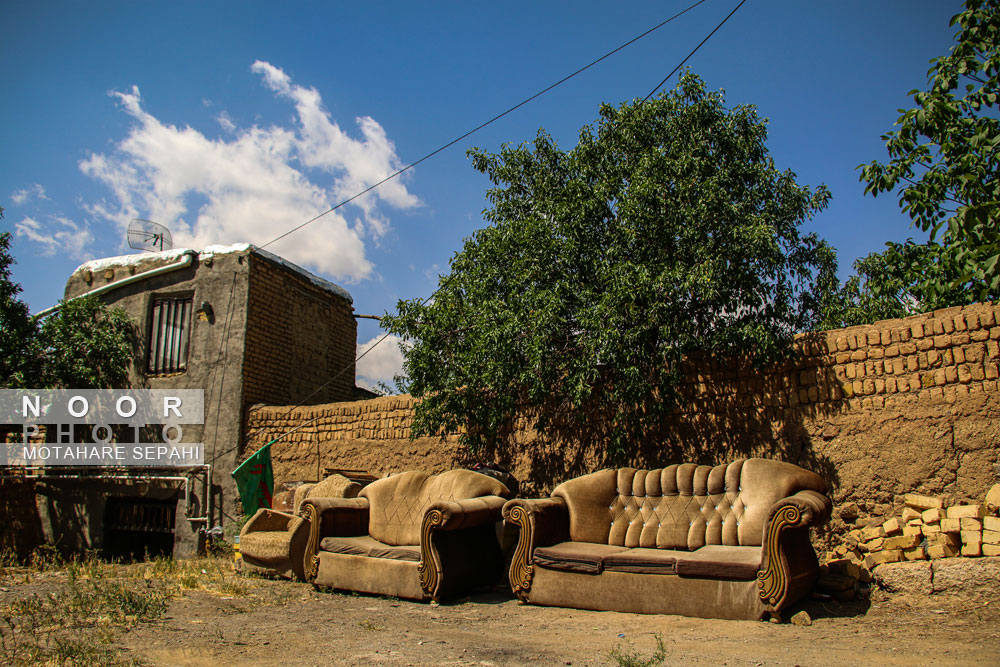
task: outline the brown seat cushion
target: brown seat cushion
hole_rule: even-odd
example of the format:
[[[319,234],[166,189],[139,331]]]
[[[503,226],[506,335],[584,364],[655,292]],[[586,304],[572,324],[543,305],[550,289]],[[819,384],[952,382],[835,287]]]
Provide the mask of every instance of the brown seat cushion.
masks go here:
[[[369,557],[418,562],[420,558],[420,547],[415,545],[393,546],[384,544],[375,540],[368,536],[359,536],[355,537],[328,537],[321,540],[320,545],[320,550],[334,553],[365,556]]]
[[[676,574],[676,562],[678,557],[687,556],[688,552],[663,549],[643,548],[634,548],[626,551],[610,555],[603,559],[603,568],[607,571],[613,571],[643,574]]]
[[[678,552],[676,567],[677,574],[683,577],[694,577],[733,580],[754,580],[761,565],[762,547],[750,546],[746,547],[713,545],[707,545],[688,553]]]
[[[583,542],[563,542],[552,546],[536,548],[533,555],[533,562],[540,566],[552,569],[593,574],[599,574],[602,570],[603,559],[608,556],[626,551],[625,547]]]

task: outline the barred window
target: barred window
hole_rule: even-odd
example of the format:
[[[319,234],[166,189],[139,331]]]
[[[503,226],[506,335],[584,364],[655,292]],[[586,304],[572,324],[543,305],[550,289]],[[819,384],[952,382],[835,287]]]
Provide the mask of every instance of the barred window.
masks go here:
[[[188,354],[188,345],[191,322],[193,297],[154,299],[152,309],[152,320],[149,350],[149,373],[162,374],[182,371],[186,369]]]

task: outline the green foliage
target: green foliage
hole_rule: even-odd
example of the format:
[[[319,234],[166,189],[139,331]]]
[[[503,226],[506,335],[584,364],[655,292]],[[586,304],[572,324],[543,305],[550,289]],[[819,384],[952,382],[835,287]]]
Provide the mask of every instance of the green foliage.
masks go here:
[[[11,236],[9,232],[1,232],[0,237],[0,387],[30,387],[37,379],[29,350],[37,334],[37,325],[30,316],[27,304],[16,297],[21,291],[21,286],[11,280],[11,266],[15,261],[9,252]]]
[[[2,232],[0,236],[0,387],[17,388],[61,387],[70,388],[119,388],[127,386],[129,367],[139,346],[138,330],[134,322],[122,308],[109,309],[96,297],[83,297],[61,302],[61,308],[40,323],[29,314],[28,305],[17,298],[22,288],[11,280],[10,266],[15,262],[10,253],[10,232]]]
[[[913,243],[912,239],[903,244],[889,242],[885,251],[871,254],[854,262],[855,273],[841,288],[835,288],[823,305],[823,318],[818,325],[818,329],[834,329],[900,317],[955,305],[966,305],[977,300],[979,294],[968,289],[961,280],[961,268],[954,255],[941,245],[932,241],[924,244]]]
[[[1000,124],[996,111],[1000,93],[1000,0],[968,0],[964,10],[950,21],[960,28],[949,54],[931,61],[927,91],[909,91],[917,107],[902,112],[896,123],[899,129],[883,136],[891,159],[887,164],[873,163],[859,166],[867,192],[876,195],[898,189],[900,206],[939,246],[929,251],[946,270],[922,278],[919,289],[939,304],[948,305],[945,296],[957,290],[971,292],[975,300],[995,299],[1000,293],[1000,193],[997,150],[1000,145]],[[958,276],[950,279],[952,269]]]
[[[38,340],[42,363],[42,382],[47,386],[74,388],[118,388],[127,386],[129,367],[138,349],[139,344],[138,329],[133,319],[121,308],[108,309],[97,297],[83,296],[78,298],[61,302],[61,308],[43,322]]]
[[[665,664],[667,653],[662,636],[658,634],[654,636],[657,644],[657,648],[655,652],[648,657],[643,657],[637,652],[624,647],[614,647],[610,652],[609,656],[618,667],[655,667]]]
[[[800,234],[800,224],[828,203],[828,190],[798,186],[791,171],[779,172],[765,147],[766,127],[751,105],[726,109],[722,93],[707,92],[699,77],[687,73],[674,90],[646,103],[601,106],[598,122],[582,129],[577,147],[562,152],[543,130],[531,144],[503,146],[498,154],[471,150],[472,164],[494,182],[485,216],[491,224],[467,239],[431,301],[399,301],[396,313],[382,318],[382,326],[407,341],[404,367],[411,393],[419,398],[414,435],[465,431],[464,441],[474,448],[498,439],[514,415],[546,404],[534,425],[544,431],[551,408],[580,416],[584,405],[610,417],[609,452],[621,455],[674,407],[682,356],[696,350],[715,350],[765,364],[787,353],[793,333],[812,328],[819,319],[818,275],[836,273],[832,251],[813,234]]]

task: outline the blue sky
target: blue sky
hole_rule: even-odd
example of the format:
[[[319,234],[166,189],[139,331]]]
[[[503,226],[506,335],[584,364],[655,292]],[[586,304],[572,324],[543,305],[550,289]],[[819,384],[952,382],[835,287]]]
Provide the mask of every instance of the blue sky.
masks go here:
[[[129,253],[123,228],[132,216],[156,220],[172,228],[177,246],[270,241],[388,173],[422,156],[677,12],[692,2],[320,3],[225,2],[9,2],[0,3],[1,125],[4,158],[0,163],[0,204],[6,209],[1,229],[13,231],[14,276],[33,312],[56,303],[71,272],[85,260]],[[833,3],[750,0],[688,63],[711,89],[725,89],[728,105],[753,104],[770,120],[768,145],[780,168],[792,169],[802,184],[829,186],[832,204],[807,226],[838,248],[843,278],[856,258],[918,233],[901,213],[894,196],[865,197],[855,166],[886,155],[880,135],[890,130],[911,89],[925,87],[929,59],[946,53],[954,37],[948,21],[961,4],[936,0],[845,0]],[[429,295],[463,240],[481,225],[488,181],[472,169],[464,151],[531,140],[542,126],[570,149],[581,126],[595,121],[599,104],[644,97],[738,2],[709,0],[678,20],[363,198],[268,248],[351,290],[357,312],[382,314],[399,299]],[[384,345],[370,355],[361,373],[374,380],[389,377],[400,358],[393,345]],[[359,322],[359,346],[379,336],[377,323]]]

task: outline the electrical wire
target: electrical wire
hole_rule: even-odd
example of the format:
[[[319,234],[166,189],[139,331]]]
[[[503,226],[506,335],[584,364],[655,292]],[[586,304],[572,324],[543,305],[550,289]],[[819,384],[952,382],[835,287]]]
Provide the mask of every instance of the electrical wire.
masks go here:
[[[268,245],[294,232],[360,196],[467,137],[480,129],[504,116],[617,52],[701,4],[707,0],[701,0],[591,63],[504,112],[498,115],[435,151],[430,153],[372,186],[344,201],[322,214],[292,229],[271,241]],[[744,4],[748,0],[743,0],[665,77],[664,77],[637,106],[644,104],[705,45]],[[347,366],[296,405],[289,409],[281,418],[287,417],[291,412],[305,404],[309,399],[347,371],[352,366]],[[282,434],[268,442],[265,446],[275,443],[290,434],[320,419],[316,417]],[[391,335],[388,332],[355,359],[355,364]],[[448,277],[445,277],[445,282],[429,296],[420,301],[419,307],[424,305],[445,286]],[[219,455],[219,457],[238,448],[240,444]]]
[[[699,0],[688,7],[579,69],[477,126],[451,141],[391,174],[381,180],[337,204],[328,210],[285,232],[259,247],[264,248],[280,240],[305,227],[400,175],[518,109],[641,39],[695,8],[708,0]]]

